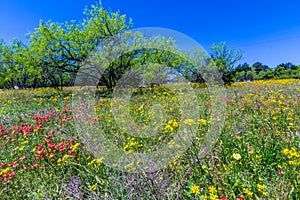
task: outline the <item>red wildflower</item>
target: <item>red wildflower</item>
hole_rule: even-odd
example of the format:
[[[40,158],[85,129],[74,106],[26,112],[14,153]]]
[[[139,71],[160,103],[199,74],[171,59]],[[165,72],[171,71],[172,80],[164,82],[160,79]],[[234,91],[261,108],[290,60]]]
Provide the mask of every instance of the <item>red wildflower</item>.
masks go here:
[[[39,121],[36,123],[38,124],[38,128],[41,128],[42,127],[42,123]]]
[[[60,147],[64,147],[66,145],[62,142],[61,142],[57,145]]]
[[[5,172],[4,175],[3,173],[1,177],[0,175],[0,178],[4,179],[8,176],[7,175]]]
[[[39,144],[37,147],[38,151],[39,150],[43,149],[43,145]]]
[[[9,173],[8,171],[8,176],[9,178],[13,178],[16,173],[17,172],[11,171]]]
[[[9,166],[14,168],[18,166],[19,166],[19,164],[14,162],[10,162]]]
[[[71,136],[70,141],[71,143],[75,141],[76,140],[72,137]]]
[[[2,162],[1,166],[4,167],[8,164],[6,162]]]
[[[134,124],[131,124],[131,128],[134,129],[136,128]]]
[[[51,141],[47,139],[42,141],[45,143],[49,143]]]
[[[229,200],[225,197],[221,197],[220,200]]]
[[[37,167],[39,165],[37,163],[33,163],[32,166],[33,167]]]
[[[48,139],[52,137],[54,135],[51,133],[47,135],[46,136],[47,140]]]
[[[54,143],[50,141],[49,143],[48,141],[48,147],[51,149],[56,147],[55,143]]]
[[[41,156],[44,156],[46,153],[47,152],[43,149],[41,150],[39,150],[35,156],[36,160],[37,159]]]
[[[14,135],[19,135],[21,133],[16,131],[15,130]]]
[[[19,159],[19,161],[21,161],[27,157],[23,156],[20,156]]]

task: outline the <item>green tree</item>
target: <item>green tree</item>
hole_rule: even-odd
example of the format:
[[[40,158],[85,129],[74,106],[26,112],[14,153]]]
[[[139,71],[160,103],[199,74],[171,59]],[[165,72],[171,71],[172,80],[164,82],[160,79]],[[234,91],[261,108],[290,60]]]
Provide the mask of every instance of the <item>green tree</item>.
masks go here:
[[[274,70],[271,68],[270,67],[267,71],[261,70],[263,71],[260,71],[258,75],[259,75],[260,80],[268,80],[273,78],[274,76]]]
[[[262,71],[266,71],[270,69],[269,68],[267,65],[263,65],[261,62],[257,62],[252,65],[252,66],[254,69],[256,73],[257,74],[258,74]]]
[[[1,86],[7,88],[14,88],[14,86],[17,86],[21,88],[25,87],[29,84],[30,80],[28,72],[24,61],[29,58],[26,55],[27,50],[28,52],[28,47],[22,42],[19,40],[15,39],[10,43],[6,45],[3,41],[2,41],[0,45],[0,77],[1,78],[0,83]]]
[[[233,71],[234,73],[235,64],[242,59],[242,55],[241,51],[237,51],[232,48],[227,46],[226,42],[222,42],[218,45],[214,44],[211,49],[211,56],[213,61],[218,69],[222,75],[222,78],[225,84],[229,84],[234,81],[233,80],[234,76]]]
[[[162,84],[174,81],[177,76],[171,76],[177,73],[186,72],[188,62],[186,54],[178,51],[176,46],[173,40],[164,38],[159,36],[148,38],[138,31],[133,32],[129,31],[115,35],[101,45],[100,46],[101,48],[94,52],[80,70],[80,75],[77,84],[86,84],[91,85],[106,86],[107,89],[112,90],[116,85],[120,86],[128,84],[132,86],[136,86],[143,84],[157,83]],[[184,75],[184,76],[188,76],[187,72]],[[173,72],[169,71],[174,68]]]
[[[250,80],[247,77],[247,72],[251,70],[250,65],[247,63],[243,63],[245,64],[240,64],[235,68],[233,73],[234,75],[234,80],[237,81],[243,81]]]
[[[74,21],[62,23],[58,23],[50,21],[47,22],[41,21],[39,27],[30,36],[30,49],[31,53],[34,57],[34,63],[31,64],[35,66],[37,74],[41,74],[40,78],[48,80],[50,85],[56,88],[69,84],[73,84],[74,78],[80,66],[86,59],[90,52],[100,43],[108,37],[131,27],[131,22],[127,23],[125,15],[120,15],[118,12],[114,13],[106,10],[99,4],[91,6],[91,9],[86,9],[84,13],[86,17],[81,24]]]

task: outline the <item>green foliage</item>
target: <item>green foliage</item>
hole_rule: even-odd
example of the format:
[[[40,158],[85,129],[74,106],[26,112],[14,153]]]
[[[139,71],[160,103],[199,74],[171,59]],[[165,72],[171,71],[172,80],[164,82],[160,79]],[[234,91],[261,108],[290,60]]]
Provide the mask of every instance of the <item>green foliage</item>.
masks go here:
[[[55,87],[72,84],[75,76],[82,62],[86,59],[89,54],[97,45],[108,37],[129,28],[131,25],[126,23],[126,16],[118,13],[112,13],[105,10],[98,4],[96,4],[90,9],[86,9],[83,13],[87,16],[81,24],[75,21],[67,22],[61,24],[49,21],[50,22],[45,22],[41,21],[39,26],[34,33],[31,34],[30,39],[30,49],[35,57],[35,64],[38,69],[43,72],[46,79],[50,81],[51,85]]]
[[[25,67],[28,57],[28,48],[25,44],[20,41],[16,39],[14,39],[11,43],[7,45],[2,42],[0,42],[0,77],[0,86],[8,88],[13,88],[14,86],[23,87],[31,81],[29,76],[30,70],[30,69]]]
[[[222,78],[225,84],[230,84],[233,80],[233,73],[235,65],[238,61],[242,59],[242,53],[239,51],[237,51],[232,48],[227,46],[226,42],[222,42],[218,45],[214,44],[211,49],[212,50],[211,55],[212,59],[222,75]]]
[[[94,83],[97,82],[99,86],[106,86],[106,88],[111,89],[116,85],[121,78],[123,79],[119,84],[119,85],[126,82],[136,86],[153,83],[161,83],[172,82],[175,77],[170,76],[170,74],[175,74],[167,67],[171,67],[178,72],[186,66],[187,62],[184,54],[179,52],[173,40],[160,37],[145,38],[139,31],[136,32],[125,32],[112,38],[101,45],[101,50],[94,52],[86,61],[87,65],[82,66],[80,72],[84,72],[82,83],[87,83],[88,79],[92,79],[95,74],[95,71],[100,72],[97,77],[101,80],[95,80]],[[91,75],[91,77],[86,77],[86,75]]]
[[[263,63],[257,62],[250,66],[249,64],[245,63],[236,67],[233,72],[235,81],[246,81],[259,80],[280,79],[286,79],[290,78],[299,79],[300,75],[299,71],[300,67],[295,65],[291,63],[283,63],[279,65],[274,69],[262,64]]]
[[[131,27],[132,25],[131,21],[127,22],[125,15],[121,15],[117,12],[113,13],[103,9],[100,4],[96,4],[89,9],[85,9],[84,13],[87,17],[81,22],[75,21],[60,23],[49,21],[40,21],[39,27],[35,29],[34,33],[29,34],[29,45],[28,47],[18,40],[14,40],[11,44],[5,45],[3,41],[0,42],[0,78],[1,76],[0,87],[12,88],[16,85],[20,87],[32,87],[51,86],[57,88],[64,85],[71,85],[78,70],[81,64],[87,57],[90,52],[100,43],[108,37]]]

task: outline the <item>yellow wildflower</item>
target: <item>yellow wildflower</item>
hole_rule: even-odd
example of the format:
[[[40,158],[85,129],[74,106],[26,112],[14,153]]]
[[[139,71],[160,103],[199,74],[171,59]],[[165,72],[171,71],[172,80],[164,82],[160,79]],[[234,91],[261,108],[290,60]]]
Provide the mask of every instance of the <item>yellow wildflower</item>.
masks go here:
[[[197,185],[193,185],[190,189],[193,194],[199,195],[200,193],[200,187]]]
[[[198,123],[203,125],[207,125],[207,120],[203,119],[200,119],[199,121],[198,119]]]
[[[2,171],[1,170],[0,175],[5,174],[11,169],[8,167],[6,168]]]
[[[249,196],[251,197],[253,195],[253,191],[252,193],[248,188],[243,188],[244,192],[245,193]]]
[[[80,144],[81,143],[78,143],[74,144],[72,147],[71,145],[71,149],[74,153],[78,147]]]
[[[209,192],[213,194],[214,193],[217,191],[215,187],[213,186],[209,186],[208,188]]]
[[[96,183],[88,188],[90,189],[88,190],[92,191],[97,189],[98,184]]]
[[[237,153],[234,153],[232,156],[233,158],[237,160],[241,159],[241,155]]]
[[[190,126],[194,124],[196,124],[194,120],[192,119],[186,119],[185,121],[184,119],[184,124],[190,125]]]

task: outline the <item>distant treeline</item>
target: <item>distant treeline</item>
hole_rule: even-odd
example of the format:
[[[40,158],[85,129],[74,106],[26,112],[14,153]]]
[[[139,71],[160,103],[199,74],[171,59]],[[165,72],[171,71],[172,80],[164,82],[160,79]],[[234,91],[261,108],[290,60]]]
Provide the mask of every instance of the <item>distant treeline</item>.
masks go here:
[[[247,63],[241,64],[234,68],[232,75],[233,81],[247,81],[258,80],[279,79],[286,79],[290,78],[299,79],[300,77],[300,65],[295,65],[289,62],[290,63],[283,63],[278,65],[274,68],[270,68],[269,66],[265,65],[260,62],[257,62],[252,65],[250,65]]]

